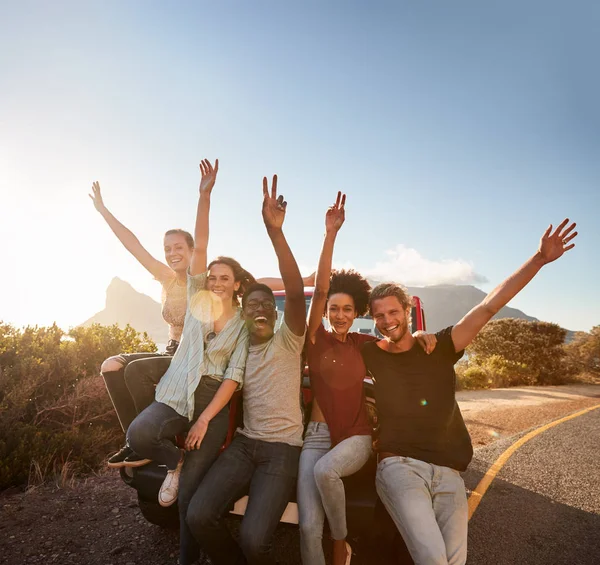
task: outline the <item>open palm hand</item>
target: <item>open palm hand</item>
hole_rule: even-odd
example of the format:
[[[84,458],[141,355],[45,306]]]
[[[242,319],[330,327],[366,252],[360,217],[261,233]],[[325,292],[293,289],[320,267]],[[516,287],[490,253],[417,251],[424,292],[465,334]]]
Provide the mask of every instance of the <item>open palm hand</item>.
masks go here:
[[[199,189],[201,194],[210,194],[213,188],[216,181],[216,177],[218,172],[219,163],[217,158],[213,167],[208,159],[203,159],[200,164],[201,175],[201,180]]]
[[[552,225],[550,225],[540,240],[539,250],[538,251],[545,263],[549,263],[561,257],[567,251],[573,248],[576,244],[570,242],[576,237],[578,232],[571,233],[576,226],[575,222],[565,228],[570,220],[565,219],[556,229],[552,234]]]
[[[97,211],[101,211],[105,208],[102,197],[101,192],[100,186],[97,180],[92,185],[92,194],[88,195],[92,201]]]

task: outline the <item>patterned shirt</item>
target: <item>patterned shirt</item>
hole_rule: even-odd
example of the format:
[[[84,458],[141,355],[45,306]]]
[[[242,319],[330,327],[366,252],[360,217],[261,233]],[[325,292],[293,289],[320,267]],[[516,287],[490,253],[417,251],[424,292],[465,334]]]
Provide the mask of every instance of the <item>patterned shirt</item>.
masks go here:
[[[180,283],[173,272],[173,276],[160,281],[162,288],[162,317],[169,326],[169,340],[181,341],[186,312],[187,300],[187,293],[186,284],[180,284]]]
[[[169,368],[156,387],[156,401],[166,404],[191,421],[194,416],[194,393],[202,377],[209,377],[217,380],[230,379],[242,385],[248,349],[248,333],[241,315],[241,308],[237,308],[234,315],[218,334],[214,335],[214,321],[219,303],[206,288],[207,273],[193,276],[188,273],[188,284],[187,289],[188,301],[183,332],[180,344],[172,360]]]

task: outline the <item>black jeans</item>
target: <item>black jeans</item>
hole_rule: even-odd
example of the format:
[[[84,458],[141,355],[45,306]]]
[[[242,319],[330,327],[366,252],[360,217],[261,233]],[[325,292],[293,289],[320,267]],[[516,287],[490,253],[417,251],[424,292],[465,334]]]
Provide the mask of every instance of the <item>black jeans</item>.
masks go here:
[[[182,416],[164,403],[154,402],[147,408],[132,422],[127,433],[127,444],[138,454],[165,465],[170,469],[175,469],[182,453],[172,442],[173,436],[186,432],[212,400],[222,382],[203,376],[195,392],[194,418],[191,423],[187,417]],[[179,485],[178,503],[180,518],[180,565],[191,565],[199,556],[199,546],[189,529],[185,519],[190,501],[204,477],[219,454],[227,435],[229,419],[229,406],[225,406],[211,421],[199,449],[186,452]]]
[[[139,413],[147,407],[154,401],[155,387],[170,365],[172,356],[156,353],[135,353],[131,354],[122,354],[117,357],[123,364],[122,369],[102,373],[106,387],[116,412],[123,431],[126,432],[129,426]]]
[[[190,530],[209,556],[214,565],[257,564],[274,564],[271,548],[273,535],[281,517],[294,491],[301,448],[282,443],[274,443],[250,439],[238,433],[232,442],[210,469],[189,504],[187,522]],[[235,542],[222,518],[235,502],[245,494],[249,494],[249,501],[240,529],[240,546]]]

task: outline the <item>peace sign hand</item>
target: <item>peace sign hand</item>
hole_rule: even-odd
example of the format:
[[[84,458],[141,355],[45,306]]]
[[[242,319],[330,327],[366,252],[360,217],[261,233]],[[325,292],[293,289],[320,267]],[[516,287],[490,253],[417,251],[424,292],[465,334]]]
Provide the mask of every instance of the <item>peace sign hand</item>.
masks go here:
[[[271,191],[269,192],[268,181],[266,177],[263,178],[263,199],[262,214],[265,225],[268,229],[281,229],[284,221],[286,211],[287,203],[284,199],[283,195],[277,196],[277,175],[274,175],[273,178]]]
[[[550,225],[542,237],[540,241],[538,252],[545,264],[552,262],[561,257],[567,251],[573,248],[575,245],[574,243],[569,245],[569,242],[575,238],[578,232],[569,233],[577,226],[574,222],[565,229],[566,224],[570,221],[566,218],[556,229],[552,234],[552,225]]]
[[[338,191],[336,203],[327,210],[325,222],[326,228],[326,232],[338,232],[345,220],[345,205],[346,195]]]
[[[200,164],[200,168],[202,176],[199,188],[201,194],[210,195],[215,183],[219,164],[218,159],[216,159],[214,167],[213,167],[208,159],[203,159]]]

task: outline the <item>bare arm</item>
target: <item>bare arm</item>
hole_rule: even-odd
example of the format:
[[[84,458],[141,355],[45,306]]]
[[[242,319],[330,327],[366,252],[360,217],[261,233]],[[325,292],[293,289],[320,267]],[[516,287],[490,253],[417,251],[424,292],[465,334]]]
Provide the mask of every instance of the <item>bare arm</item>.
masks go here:
[[[346,195],[338,192],[335,204],[327,210],[325,221],[326,227],[326,232],[319,261],[316,277],[314,294],[310,305],[308,317],[308,338],[314,343],[316,333],[322,322],[323,313],[325,309],[330,283],[332,264],[333,251],[337,234],[344,222],[345,218],[345,203]]]
[[[284,290],[284,286],[282,278],[270,277],[257,278],[257,282],[264,284],[274,291]],[[303,286],[308,287],[314,286],[315,282],[315,274],[317,273],[313,273],[307,277],[303,277]]]
[[[186,438],[185,445],[186,450],[199,449],[202,441],[205,435],[210,422],[223,408],[229,401],[238,387],[238,383],[230,379],[224,379],[212,400],[206,407],[201,414],[198,419],[190,429]]]
[[[139,262],[148,271],[158,280],[163,280],[173,276],[173,271],[165,264],[153,257],[142,245],[138,239],[133,233],[114,217],[104,204],[99,183],[97,181],[92,184],[92,194],[89,195],[96,209],[102,216],[113,232],[124,246]]]
[[[469,312],[452,328],[452,339],[457,352],[469,345],[486,323],[530,282],[543,266],[559,258],[567,251],[573,248],[574,244],[567,245],[576,236],[577,232],[570,234],[575,227],[575,222],[565,229],[569,219],[565,219],[551,235],[552,225],[546,230],[541,239],[538,251],[514,273],[485,297],[483,301]]]
[[[190,264],[190,275],[197,275],[205,272],[207,268],[207,251],[209,236],[209,223],[210,203],[211,193],[215,183],[218,170],[218,159],[216,159],[214,168],[206,158],[200,164],[200,169],[202,175],[199,190],[199,197],[194,235],[195,245]]]
[[[277,197],[277,176],[274,174],[271,192],[269,195],[268,182],[265,176],[263,180],[263,204],[262,213],[264,222],[278,259],[279,267],[286,294],[284,320],[289,328],[295,335],[302,336],[305,332],[305,308],[304,285],[298,266],[285,237],[282,230],[287,204],[282,196]]]

